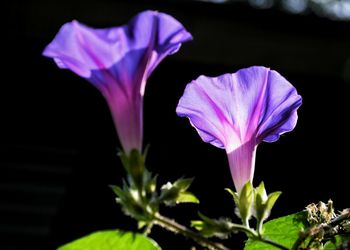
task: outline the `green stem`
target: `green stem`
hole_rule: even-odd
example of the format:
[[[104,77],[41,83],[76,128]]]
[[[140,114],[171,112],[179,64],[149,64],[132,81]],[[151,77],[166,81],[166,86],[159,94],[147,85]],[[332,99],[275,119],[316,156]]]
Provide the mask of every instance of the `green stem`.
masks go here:
[[[223,245],[222,244],[213,242],[201,235],[176,222],[175,221],[163,216],[159,214],[156,214],[154,218],[154,223],[170,231],[177,233],[179,233],[187,237],[192,239],[202,246],[212,250],[229,250],[229,248],[228,248]]]
[[[256,229],[259,236],[263,235],[262,234],[263,225],[263,221],[262,220],[258,220],[257,223]]]
[[[245,220],[242,220],[244,226],[248,228],[250,228],[249,221],[247,217]]]
[[[233,231],[238,231],[243,232],[249,237],[254,239],[258,239],[259,237],[259,235],[254,230],[250,228],[245,226],[245,225],[236,224],[232,224],[231,229]]]
[[[154,224],[155,223],[152,222],[148,223],[143,232],[143,234],[147,236],[147,235],[151,233],[151,230]]]

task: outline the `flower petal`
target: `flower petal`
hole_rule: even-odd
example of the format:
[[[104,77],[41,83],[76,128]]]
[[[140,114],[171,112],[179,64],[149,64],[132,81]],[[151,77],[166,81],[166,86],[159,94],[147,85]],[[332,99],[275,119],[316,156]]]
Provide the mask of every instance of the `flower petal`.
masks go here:
[[[118,54],[120,45],[116,39],[112,37],[118,37],[116,33],[121,33],[119,29],[112,28],[108,29],[93,29],[75,20],[74,21],[64,24],[52,42],[44,49],[43,56],[52,57],[60,68],[68,68],[80,76],[86,78],[90,77],[92,70],[108,68],[123,57],[123,54]]]
[[[185,90],[184,94],[180,100],[176,111],[179,116],[187,116],[202,138],[205,142],[209,142],[218,147],[225,148],[227,152],[231,152],[241,145],[254,138],[257,145],[261,140],[272,141],[278,139],[279,134],[292,130],[296,123],[296,110],[301,104],[301,97],[297,94],[295,89],[291,84],[275,71],[270,71],[268,68],[256,66],[240,70],[233,74],[227,74],[213,78],[202,76],[188,85]]]
[[[279,139],[279,136],[284,133],[292,131],[296,125],[298,116],[297,115],[297,109],[302,105],[302,99],[293,86],[282,76],[277,72],[273,70],[269,71],[268,83],[268,90],[266,94],[265,106],[264,110],[260,116],[259,127],[257,133],[257,141],[273,142]]]
[[[127,82],[127,85],[133,83],[135,88],[141,88],[142,95],[144,90],[143,82],[151,73],[158,64],[165,56],[175,53],[180,47],[181,43],[192,39],[192,37],[178,21],[166,14],[153,11],[144,11],[137,15],[126,25],[120,27],[100,29],[94,29],[75,21],[63,25],[56,37],[44,50],[43,55],[54,58],[55,61],[60,68],[67,68],[84,78],[90,78],[92,72],[104,69],[110,69],[112,76],[118,75],[122,83]],[[99,82],[91,81],[95,84],[105,84],[104,78]]]
[[[60,68],[68,68],[80,76],[85,78],[101,91],[108,103],[124,150],[128,152],[134,148],[141,150],[142,138],[142,130],[143,96],[147,78],[163,58],[178,51],[182,43],[192,39],[192,37],[179,22],[169,15],[153,11],[144,11],[137,15],[126,25],[118,27],[103,29],[94,29],[75,21],[63,25],[53,41],[45,48],[43,55],[53,58]]]
[[[184,116],[188,117],[192,125],[197,131],[203,140],[212,144],[220,148],[225,148],[227,138],[227,134],[235,135],[234,128],[232,125],[228,106],[230,106],[232,99],[226,94],[230,87],[228,81],[223,80],[230,77],[230,75],[225,75],[219,78],[210,78],[205,76],[201,76],[196,80],[187,85],[183,95],[179,101],[176,111],[179,116]]]

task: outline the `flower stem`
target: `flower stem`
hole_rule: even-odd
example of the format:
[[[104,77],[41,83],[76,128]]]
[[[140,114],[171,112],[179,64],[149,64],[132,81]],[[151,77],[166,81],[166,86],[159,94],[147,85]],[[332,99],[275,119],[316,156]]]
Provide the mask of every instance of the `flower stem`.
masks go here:
[[[263,227],[263,221],[262,220],[258,220],[257,223],[256,229],[259,236],[262,235]]]
[[[180,224],[173,220],[163,216],[159,214],[156,214],[154,218],[154,223],[170,231],[177,233],[179,233],[187,237],[192,239],[202,246],[212,250],[229,250],[229,248],[228,248],[223,245],[222,244],[213,242],[201,235],[195,232]]]

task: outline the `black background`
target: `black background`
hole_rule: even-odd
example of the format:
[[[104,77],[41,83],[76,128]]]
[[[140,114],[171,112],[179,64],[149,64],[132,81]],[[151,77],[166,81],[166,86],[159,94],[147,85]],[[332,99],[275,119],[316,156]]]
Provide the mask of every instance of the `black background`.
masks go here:
[[[178,53],[165,59],[150,77],[146,88],[144,118],[145,144],[151,144],[147,165],[151,171],[160,175],[159,182],[164,183],[183,176],[196,178],[191,189],[201,199],[201,205],[184,205],[161,211],[185,224],[197,218],[196,209],[211,217],[230,216],[234,218],[233,203],[224,188],[233,187],[225,152],[202,142],[187,120],[176,116],[175,109],[186,84],[200,75],[216,76],[254,65],[263,65],[277,70],[293,84],[303,98],[297,126],[293,132],[284,135],[274,144],[262,143],[258,148],[254,184],[264,181],[268,191],[282,190],[283,194],[275,206],[272,216],[276,217],[301,210],[309,203],[332,198],[338,210],[349,206],[348,157],[348,131],[350,72],[350,22],[334,21],[308,13],[304,15],[292,15],[278,9],[258,10],[244,3],[218,5],[202,2],[180,1],[87,1],[5,1],[1,8],[3,18],[1,39],[4,43],[1,54],[0,125],[0,249],[53,249],[62,244],[94,231],[113,228],[136,229],[136,222],[122,214],[108,185],[121,183],[124,172],[116,154],[119,144],[106,103],[98,91],[83,79],[66,70],[59,70],[52,60],[40,56],[42,50],[53,38],[62,24],[75,19],[94,27],[108,27],[122,25],[138,12],[147,9],[155,9],[173,15],[193,34],[194,41],[184,44]],[[193,242],[156,228],[151,235],[165,249],[189,249]],[[242,248],[244,236],[236,235],[226,244],[238,249]]]

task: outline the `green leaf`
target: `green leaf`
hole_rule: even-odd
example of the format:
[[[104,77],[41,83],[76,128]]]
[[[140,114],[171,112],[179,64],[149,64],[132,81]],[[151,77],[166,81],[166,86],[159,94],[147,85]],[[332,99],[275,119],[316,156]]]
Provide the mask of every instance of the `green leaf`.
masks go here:
[[[197,204],[199,203],[199,199],[193,194],[189,192],[184,192],[180,193],[176,200],[176,203],[197,203]]]
[[[104,231],[98,231],[69,243],[66,244],[58,248],[57,250],[116,250],[126,250],[124,249],[133,250],[159,250],[161,249],[156,242],[149,238],[141,234],[130,232],[125,232],[118,230],[108,230]]]
[[[263,237],[270,240],[278,243],[290,249],[298,238],[299,236],[299,232],[304,229],[308,227],[308,224],[306,220],[307,216],[306,210],[301,212],[297,213],[275,219],[268,222],[264,224],[263,231]],[[267,244],[260,241],[252,240],[247,240],[244,250],[273,250],[280,249]]]

